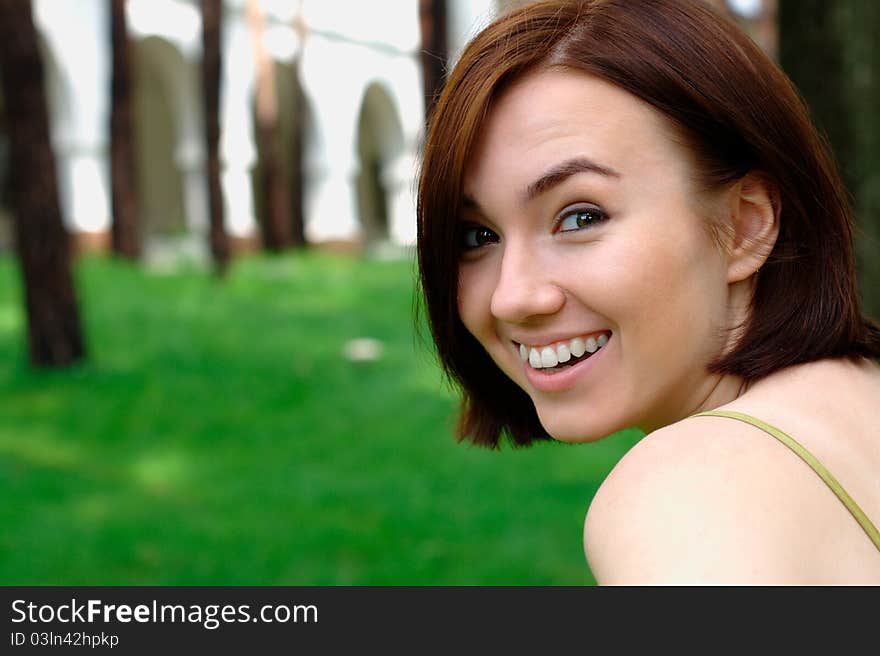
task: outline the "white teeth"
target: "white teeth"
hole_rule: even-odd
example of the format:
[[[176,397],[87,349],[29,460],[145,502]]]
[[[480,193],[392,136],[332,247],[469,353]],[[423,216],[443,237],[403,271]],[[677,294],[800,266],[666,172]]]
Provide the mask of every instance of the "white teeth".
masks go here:
[[[587,353],[594,353],[608,343],[609,337],[603,333],[596,337],[592,336],[585,338],[577,337],[566,343],[560,343],[555,346],[536,347],[528,347],[523,344],[519,344],[519,353],[522,361],[528,361],[531,367],[535,369],[552,368],[562,363],[568,362],[573,357],[578,358]]]
[[[569,347],[565,344],[561,344],[556,347],[557,358],[559,363],[564,363],[571,359],[571,355]]]
[[[533,348],[529,352],[529,362],[532,368],[538,369],[543,367],[541,356],[539,352]]]

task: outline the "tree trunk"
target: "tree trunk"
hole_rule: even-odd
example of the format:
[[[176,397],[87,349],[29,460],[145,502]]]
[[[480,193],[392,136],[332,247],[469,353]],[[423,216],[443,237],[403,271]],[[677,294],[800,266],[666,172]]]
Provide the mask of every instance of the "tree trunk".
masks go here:
[[[43,82],[43,72],[29,0],[0,0],[0,75],[4,97],[10,149],[12,206],[15,218],[14,225],[25,290],[30,360],[35,366],[64,366],[81,359],[85,354],[71,269],[70,241],[63,224],[59,205],[54,158],[50,142],[49,125]]]
[[[306,104],[299,76],[299,57],[293,63],[293,95],[290,164],[289,178],[290,184],[291,228],[291,236],[293,247],[306,247],[304,209],[304,137]]]
[[[446,19],[447,21],[446,0],[419,0],[420,23],[422,44],[421,59],[425,105],[425,117],[429,117],[445,81],[446,68],[448,57]]]
[[[230,257],[229,241],[225,228],[223,198],[220,182],[219,139],[219,109],[221,57],[222,0],[201,0],[201,5],[203,32],[203,57],[202,74],[204,115],[206,146],[206,171],[208,183],[210,228],[210,247],[217,271],[221,273],[225,271]]]
[[[860,289],[867,311],[875,316],[880,315],[880,154],[880,125],[875,118],[880,103],[880,53],[876,36],[880,28],[880,4],[861,0],[779,0],[780,62],[806,99],[816,123],[827,134],[846,183],[854,198],[854,208],[857,227],[856,250],[859,259]]]
[[[809,105],[814,122],[828,136],[845,177],[849,180],[853,136],[849,127],[850,108],[846,94],[847,83],[842,51],[847,37],[840,32],[836,7],[838,3],[825,0],[780,0],[778,17],[780,35],[779,52],[780,64],[797,86]]]
[[[867,311],[876,318],[880,318],[880,123],[876,117],[880,106],[880,44],[877,39],[880,28],[880,4],[874,1],[857,2],[848,0],[840,4],[842,32],[848,38],[845,56],[851,111],[851,128],[853,132],[853,164],[850,171],[850,187],[855,196],[855,208],[858,231],[856,237],[856,250],[859,260],[860,287]]]
[[[290,198],[282,163],[278,117],[278,102],[275,84],[274,63],[262,44],[265,19],[258,0],[246,0],[246,13],[255,59],[257,72],[255,93],[257,142],[260,158],[260,167],[262,220],[263,244],[269,250],[277,252],[287,248],[292,244]]]
[[[110,170],[112,194],[112,246],[115,253],[130,259],[137,259],[141,252],[141,246],[136,187],[136,173],[133,140],[132,66],[130,41],[127,33],[125,12],[126,0],[109,0],[109,5],[112,51],[111,112],[110,128],[111,136],[111,155]]]

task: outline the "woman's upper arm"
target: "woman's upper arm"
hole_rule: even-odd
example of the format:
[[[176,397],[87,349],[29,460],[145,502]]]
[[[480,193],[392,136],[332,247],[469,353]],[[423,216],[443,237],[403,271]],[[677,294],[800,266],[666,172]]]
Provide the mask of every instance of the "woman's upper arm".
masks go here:
[[[684,427],[676,425],[645,438],[624,457],[598,491],[588,511],[584,528],[584,549],[591,569],[599,584],[670,584],[779,583],[795,581],[803,570],[796,554],[791,552],[797,514],[791,495],[775,476],[770,462],[750,448],[751,438],[738,435],[695,435],[693,424]]]

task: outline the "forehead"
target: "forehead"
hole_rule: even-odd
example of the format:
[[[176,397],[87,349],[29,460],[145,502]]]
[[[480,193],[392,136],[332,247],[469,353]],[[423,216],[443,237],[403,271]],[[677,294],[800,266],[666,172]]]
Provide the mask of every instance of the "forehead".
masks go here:
[[[618,171],[623,177],[662,170],[672,173],[684,173],[687,166],[687,152],[674,137],[674,131],[668,120],[651,106],[609,82],[581,72],[564,69],[551,69],[529,73],[514,82],[493,102],[472,156],[465,171],[464,182],[465,193],[472,197],[480,196],[479,190],[500,181],[527,183],[543,171],[569,158],[585,157]]]

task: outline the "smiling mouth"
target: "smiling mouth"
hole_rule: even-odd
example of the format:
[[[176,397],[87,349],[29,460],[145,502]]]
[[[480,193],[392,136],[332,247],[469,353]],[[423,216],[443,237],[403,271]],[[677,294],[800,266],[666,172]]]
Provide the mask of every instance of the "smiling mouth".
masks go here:
[[[557,373],[588,359],[604,347],[608,342],[611,336],[610,330],[596,334],[593,334],[543,346],[527,346],[523,344],[518,344],[520,358],[531,368],[546,374]]]

